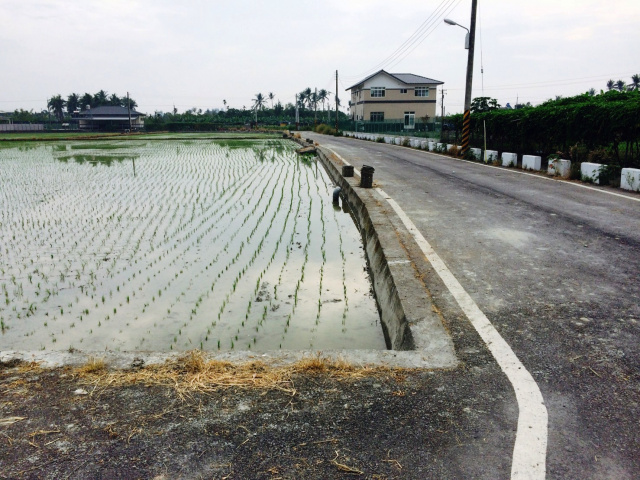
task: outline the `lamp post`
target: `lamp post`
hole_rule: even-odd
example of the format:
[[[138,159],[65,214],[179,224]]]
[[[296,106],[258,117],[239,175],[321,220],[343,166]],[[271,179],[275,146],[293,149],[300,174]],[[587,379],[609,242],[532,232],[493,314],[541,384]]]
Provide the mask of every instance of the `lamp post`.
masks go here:
[[[469,148],[470,126],[470,109],[472,90],[473,67],[475,36],[475,31],[477,4],[477,0],[472,0],[470,30],[452,20],[448,19],[443,20],[449,25],[456,25],[467,30],[467,37],[465,46],[468,50],[465,97],[463,123],[462,148],[461,154],[465,156]]]

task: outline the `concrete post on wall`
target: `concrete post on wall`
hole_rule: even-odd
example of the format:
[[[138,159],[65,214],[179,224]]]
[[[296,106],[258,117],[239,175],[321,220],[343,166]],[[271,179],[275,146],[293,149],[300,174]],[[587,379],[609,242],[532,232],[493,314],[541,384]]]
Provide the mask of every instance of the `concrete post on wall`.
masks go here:
[[[559,176],[564,178],[568,178],[570,174],[571,165],[571,161],[566,159],[559,159],[550,159],[548,166],[548,174],[552,176]]]
[[[494,150],[486,150],[485,153],[484,159],[485,163],[492,163],[498,159],[498,152]]]
[[[640,169],[628,168],[623,168],[621,174],[621,181],[620,185],[622,189],[633,191],[640,192]]]
[[[517,154],[515,153],[503,152],[502,155],[502,166],[509,167],[513,166],[514,167],[518,166],[517,165]]]
[[[583,162],[580,167],[581,173],[581,178],[583,181],[592,182],[595,184],[599,184],[600,173],[602,169],[603,165],[597,163]]]
[[[480,148],[472,148],[474,147],[470,148],[471,153],[476,160],[480,160],[482,155],[482,152]]]
[[[522,164],[522,168],[525,170],[541,170],[541,157],[539,156],[527,155],[523,155]]]

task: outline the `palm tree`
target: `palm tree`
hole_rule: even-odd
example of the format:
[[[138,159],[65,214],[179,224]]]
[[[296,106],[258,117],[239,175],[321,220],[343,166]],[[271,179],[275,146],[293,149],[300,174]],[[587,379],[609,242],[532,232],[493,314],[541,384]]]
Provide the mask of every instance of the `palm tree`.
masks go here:
[[[114,93],[109,96],[108,100],[108,104],[111,106],[121,106],[123,100],[118,97],[117,94]],[[125,102],[126,104],[126,98],[125,100],[124,98]]]
[[[273,110],[273,101],[275,97],[274,93],[269,91],[268,98],[271,102],[271,107]]]
[[[226,99],[223,99],[223,104],[226,109],[227,107],[227,103]]]
[[[67,112],[71,115],[77,110],[80,104],[80,98],[78,94],[74,93],[71,93],[67,98],[66,104],[67,108]]]
[[[90,107],[95,106],[94,103],[93,95],[90,94],[90,93],[85,93],[80,100],[80,103],[81,111],[85,111],[88,108],[92,108]]]
[[[258,110],[262,110],[263,109],[266,102],[265,98],[261,93],[257,93],[254,99],[253,100],[254,104],[253,107],[255,110],[255,114],[256,124],[257,122],[257,116]]]
[[[313,89],[315,90],[312,92],[310,97],[311,99],[310,106],[311,104],[313,105],[314,113],[314,124],[317,123],[317,106],[319,99],[317,89]]]
[[[615,83],[615,87],[618,91],[622,92],[625,90],[626,86],[626,85],[623,80],[619,80]]]
[[[609,91],[613,90],[614,86],[615,86],[615,82],[611,79],[607,82],[606,87],[607,85],[607,90]]]
[[[95,94],[94,97],[95,106],[100,106],[108,104],[107,99],[107,92],[103,90],[101,90]]]
[[[324,113],[325,107],[325,102],[328,98],[329,93],[326,89],[321,89],[317,94],[318,101],[322,102],[322,109]]]
[[[309,86],[306,89],[302,91],[300,95],[303,100],[303,102],[307,103],[310,109],[312,108],[312,92]]]
[[[64,117],[64,113],[63,110],[67,102],[58,94],[49,99],[47,103],[48,108],[61,123]]]
[[[596,92],[594,88],[590,88],[587,93],[588,93],[588,95],[593,97],[594,96],[596,95]]]
[[[636,74],[635,74],[630,78],[632,78],[632,82],[629,86],[630,90],[634,90],[636,91],[640,90],[640,75]]]

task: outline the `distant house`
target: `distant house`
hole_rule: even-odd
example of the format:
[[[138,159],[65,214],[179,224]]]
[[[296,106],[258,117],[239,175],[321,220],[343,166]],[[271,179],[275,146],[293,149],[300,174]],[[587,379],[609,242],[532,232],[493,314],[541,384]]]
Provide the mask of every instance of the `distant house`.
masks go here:
[[[12,122],[12,114],[13,113],[9,112],[0,111],[0,123],[2,123],[11,124]]]
[[[129,111],[126,107],[116,106],[101,106],[93,108],[89,108],[76,114],[73,119],[77,121],[80,130],[88,130],[95,131],[99,130],[116,131],[131,129],[132,130],[138,130],[144,127],[144,120],[145,114],[136,111],[132,109],[129,117]]]
[[[404,73],[391,73],[381,70],[348,88],[351,92],[350,113],[352,120],[359,122],[384,122],[403,123],[404,129],[415,129],[416,119],[424,121],[425,117],[434,120],[436,113],[436,103],[437,85],[443,85],[443,82],[414,74]]]

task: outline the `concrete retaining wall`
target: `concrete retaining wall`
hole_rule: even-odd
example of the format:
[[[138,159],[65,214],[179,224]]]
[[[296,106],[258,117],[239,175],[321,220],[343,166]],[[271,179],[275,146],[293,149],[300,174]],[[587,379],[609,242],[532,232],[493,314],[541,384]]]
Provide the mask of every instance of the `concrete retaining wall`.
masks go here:
[[[320,147],[318,151],[319,157],[333,181],[342,189],[341,195],[346,198],[351,207],[363,237],[364,244],[372,274],[372,282],[381,313],[381,320],[388,345],[392,350],[413,350],[415,345],[405,310],[404,302],[400,297],[389,265],[385,251],[393,248],[391,244],[398,241],[392,226],[383,220],[376,222],[374,217],[380,214],[376,212],[369,212],[365,204],[354,190],[357,180],[351,179],[354,185],[342,176],[338,168],[328,157],[326,152]]]

